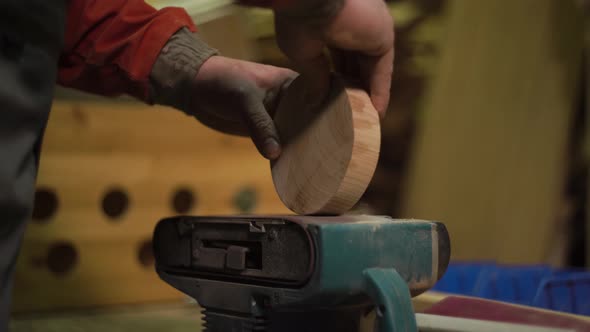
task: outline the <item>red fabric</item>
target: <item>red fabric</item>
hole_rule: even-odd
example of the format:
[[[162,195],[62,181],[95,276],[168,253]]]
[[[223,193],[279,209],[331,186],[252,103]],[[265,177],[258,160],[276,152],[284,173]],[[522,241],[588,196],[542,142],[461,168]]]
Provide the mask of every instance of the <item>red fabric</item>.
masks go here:
[[[110,96],[126,93],[149,102],[149,76],[152,67],[160,51],[171,36],[182,27],[188,27],[192,32],[196,29],[191,19],[182,8],[168,8],[158,11],[141,0],[70,0],[67,16],[65,46],[59,61],[58,84],[98,94]]]

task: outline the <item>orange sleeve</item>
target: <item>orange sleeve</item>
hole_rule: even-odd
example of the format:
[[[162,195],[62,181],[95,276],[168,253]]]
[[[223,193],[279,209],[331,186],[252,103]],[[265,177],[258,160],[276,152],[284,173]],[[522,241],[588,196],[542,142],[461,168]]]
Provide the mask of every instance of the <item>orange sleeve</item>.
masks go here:
[[[158,11],[141,0],[70,0],[68,8],[64,49],[59,61],[58,84],[93,93],[110,96],[128,94],[145,101],[150,99],[149,77],[152,67],[162,48],[174,33],[183,27],[187,27],[194,32],[196,28],[186,12],[179,8],[166,8]]]

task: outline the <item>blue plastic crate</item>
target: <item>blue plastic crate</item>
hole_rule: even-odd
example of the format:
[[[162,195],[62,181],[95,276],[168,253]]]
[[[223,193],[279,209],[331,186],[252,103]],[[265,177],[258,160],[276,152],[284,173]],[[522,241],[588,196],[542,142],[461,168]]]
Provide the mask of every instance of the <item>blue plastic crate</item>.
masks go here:
[[[483,262],[481,263],[454,263],[449,265],[446,272],[433,288],[433,290],[438,290],[438,291],[464,295],[472,295],[480,275],[491,269],[495,269],[495,264],[490,262]]]
[[[543,308],[583,315],[590,315],[590,273],[571,273],[568,276],[563,274],[543,280],[533,301],[532,305]]]
[[[526,305],[584,315],[590,315],[590,272],[579,269],[554,269],[548,266],[521,266],[499,265],[488,262],[480,262],[478,263],[452,263],[443,277],[435,286],[433,290],[451,293],[478,297]]]
[[[531,305],[541,283],[544,279],[551,276],[555,272],[548,266],[497,266],[494,270],[490,270],[480,275],[473,293],[474,296],[506,302],[525,305]]]

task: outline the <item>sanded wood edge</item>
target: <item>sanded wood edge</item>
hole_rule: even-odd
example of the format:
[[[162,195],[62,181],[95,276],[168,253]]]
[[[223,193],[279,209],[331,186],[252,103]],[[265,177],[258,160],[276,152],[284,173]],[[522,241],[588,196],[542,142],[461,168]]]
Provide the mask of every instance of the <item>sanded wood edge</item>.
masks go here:
[[[359,89],[351,88],[346,88],[345,90],[349,100],[352,111],[352,119],[354,131],[354,138],[352,150],[352,157],[348,164],[347,169],[342,182],[336,193],[316,214],[340,214],[349,210],[356,204],[366,190],[372,178],[376,168],[379,156],[381,138],[380,121],[377,111],[375,110],[367,93]]]

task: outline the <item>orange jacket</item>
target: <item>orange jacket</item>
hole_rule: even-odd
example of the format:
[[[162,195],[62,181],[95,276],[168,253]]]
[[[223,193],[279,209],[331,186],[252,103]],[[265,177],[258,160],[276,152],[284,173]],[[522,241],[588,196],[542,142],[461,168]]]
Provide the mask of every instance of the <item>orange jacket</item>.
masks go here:
[[[141,0],[71,0],[68,8],[64,48],[59,60],[58,84],[93,93],[110,96],[126,93],[143,100],[149,100],[149,76],[153,65],[161,50],[171,36],[182,27],[187,27],[194,32],[196,28],[190,17],[183,9],[170,7],[158,11]],[[286,4],[289,0],[243,0],[240,2],[249,5],[276,7]]]

